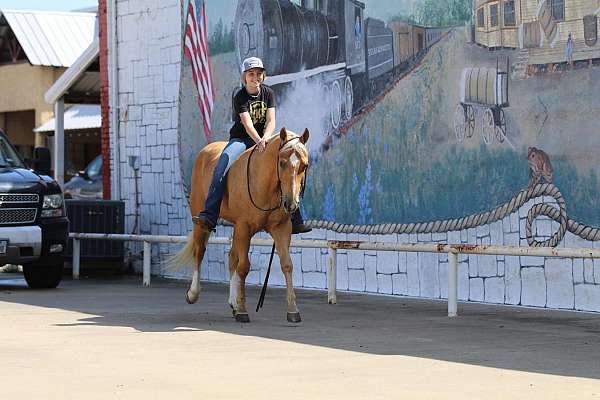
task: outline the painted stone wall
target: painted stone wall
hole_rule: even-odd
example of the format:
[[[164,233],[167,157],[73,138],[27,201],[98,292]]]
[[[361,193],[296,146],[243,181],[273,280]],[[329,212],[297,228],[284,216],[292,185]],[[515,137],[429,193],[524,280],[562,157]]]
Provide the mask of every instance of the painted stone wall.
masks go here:
[[[457,84],[460,68],[451,64],[456,59],[472,60],[491,65],[487,50],[482,53],[475,47],[464,48],[464,34],[458,31],[446,37],[445,45],[428,53],[410,80],[401,80],[376,106],[347,127],[347,131],[331,134],[319,129],[320,121],[311,121],[311,140],[315,153],[304,208],[307,218],[362,224],[422,221],[457,218],[491,209],[506,201],[528,184],[527,145],[542,143],[551,155],[562,149],[556,132],[567,132],[572,109],[582,108],[577,101],[564,110],[560,102],[547,100],[555,95],[547,77],[512,83],[513,93],[527,93],[538,86],[541,95],[516,101],[509,111],[509,129],[504,142],[485,144],[478,130],[474,136],[458,140],[451,122],[459,99]],[[119,146],[119,182],[113,182],[113,192],[126,202],[126,231],[144,234],[187,235],[191,228],[185,190],[192,156],[204,143],[188,60],[181,59],[182,12],[188,0],[160,1],[125,0],[117,2],[119,123],[118,132],[111,126],[112,147]],[[600,311],[600,264],[589,260],[549,259],[535,257],[463,256],[459,258],[459,298],[464,300],[593,311]],[[338,290],[438,298],[446,298],[447,255],[341,251],[338,255]],[[524,221],[532,203],[543,199],[539,197],[494,223],[460,231],[414,235],[349,235],[317,230],[307,238],[392,241],[419,243],[483,243],[527,246]],[[589,157],[558,157],[553,161],[555,182],[564,192],[569,208],[579,220],[592,224],[600,220],[596,205],[597,179]],[[216,139],[224,139],[230,123],[230,96],[238,81],[237,60],[231,52],[211,56],[217,90],[212,123]],[[293,250],[295,284],[299,287],[326,288],[326,254],[320,250]],[[223,246],[211,246],[202,269],[202,278],[214,281],[227,281],[226,256],[228,250]],[[164,256],[175,253],[177,246],[154,246],[152,273],[188,279],[190,270],[173,274],[163,269]],[[249,284],[262,282],[270,248],[253,248]],[[592,68],[581,75],[565,75],[560,81],[579,87],[593,86],[598,69]],[[557,230],[557,224],[542,216],[533,224],[537,240],[548,239]],[[279,122],[298,126],[305,121],[295,119],[290,100],[280,103]],[[559,246],[588,248],[596,245],[567,233]],[[277,264],[270,282],[276,286],[284,281]],[[229,16],[235,9],[235,2],[224,2],[219,5]],[[219,16],[208,1],[209,27]],[[570,139],[568,146],[578,156],[582,147]],[[311,85],[296,85],[301,93],[311,93]],[[596,102],[583,108],[587,114],[595,114]],[[130,254],[140,255],[140,247],[130,243]],[[587,118],[580,125],[585,133],[592,127]],[[220,227],[218,236],[231,235],[229,228]],[[443,83],[430,78],[436,75],[449,76]],[[424,99],[416,108],[407,104],[414,99]],[[548,129],[552,122],[558,129]]]

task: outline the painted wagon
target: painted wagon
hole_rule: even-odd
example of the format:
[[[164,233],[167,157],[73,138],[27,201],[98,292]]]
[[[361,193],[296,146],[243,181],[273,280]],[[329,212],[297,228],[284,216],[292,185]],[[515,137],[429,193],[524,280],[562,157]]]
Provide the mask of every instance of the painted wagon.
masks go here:
[[[460,84],[460,103],[455,110],[454,119],[454,129],[456,138],[459,142],[471,137],[479,124],[481,136],[485,144],[490,145],[495,137],[498,142],[503,143],[506,137],[506,119],[504,108],[509,107],[508,90],[508,72],[509,61],[507,57],[505,71],[500,69],[498,59],[496,68],[478,67],[463,68]]]

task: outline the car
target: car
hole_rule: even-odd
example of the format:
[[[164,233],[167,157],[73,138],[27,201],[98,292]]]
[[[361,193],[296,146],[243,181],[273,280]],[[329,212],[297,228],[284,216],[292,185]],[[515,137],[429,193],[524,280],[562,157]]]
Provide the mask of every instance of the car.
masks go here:
[[[46,148],[34,148],[34,158],[31,162],[33,169],[29,168],[9,140],[8,136],[0,129],[0,265],[11,264],[22,265],[25,279],[30,288],[56,288],[61,282],[64,264],[64,254],[67,248],[69,222],[66,213],[63,193],[60,186],[50,175],[50,151]]]
[[[64,187],[65,198],[79,200],[100,200],[103,198],[102,175],[102,155],[98,155],[89,163],[83,171],[80,171],[67,182]]]

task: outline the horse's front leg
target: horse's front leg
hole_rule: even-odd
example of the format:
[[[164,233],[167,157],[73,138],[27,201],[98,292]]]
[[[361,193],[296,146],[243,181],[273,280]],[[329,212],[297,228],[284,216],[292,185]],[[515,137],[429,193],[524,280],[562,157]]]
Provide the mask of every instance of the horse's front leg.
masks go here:
[[[271,235],[275,242],[276,249],[280,259],[281,268],[286,281],[287,303],[287,320],[294,323],[301,322],[301,317],[296,304],[296,299],[293,284],[293,266],[289,252],[291,237],[291,223],[288,222],[279,226],[272,230]]]
[[[230,278],[230,297],[229,302],[233,309],[233,313],[237,322],[250,322],[246,306],[245,281],[250,269],[249,251],[251,235],[249,228],[235,225],[234,231],[232,249],[229,259],[231,277]],[[237,266],[234,265],[237,261]]]

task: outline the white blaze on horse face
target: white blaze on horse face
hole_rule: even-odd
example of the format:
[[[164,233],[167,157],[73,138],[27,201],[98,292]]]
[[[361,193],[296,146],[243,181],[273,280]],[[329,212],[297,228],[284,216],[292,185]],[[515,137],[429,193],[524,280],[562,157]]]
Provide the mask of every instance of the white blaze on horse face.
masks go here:
[[[296,171],[297,167],[300,162],[300,161],[295,152],[290,156],[289,160],[292,167],[292,197],[293,195],[295,201],[299,203],[299,194],[300,193],[296,194]]]
[[[300,161],[295,152],[290,156],[290,162],[295,172],[296,167]]]
[[[234,309],[237,308],[237,295],[239,290],[240,284],[240,279],[237,273],[237,271],[235,271],[233,275],[230,279],[230,289],[229,300],[228,302]]]

